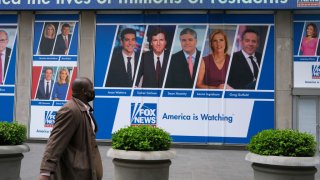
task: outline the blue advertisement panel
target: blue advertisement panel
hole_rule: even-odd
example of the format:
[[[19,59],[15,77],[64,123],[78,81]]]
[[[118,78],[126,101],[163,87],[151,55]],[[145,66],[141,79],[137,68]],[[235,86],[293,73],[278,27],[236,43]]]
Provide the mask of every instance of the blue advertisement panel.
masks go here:
[[[320,67],[319,58],[320,54],[319,39],[320,15],[295,15],[294,18],[294,55],[293,53],[294,59],[294,88],[320,88]]]
[[[48,138],[53,126],[56,112],[70,99],[72,94],[71,89],[71,84],[77,75],[77,64],[78,54],[77,50],[78,46],[78,15],[65,15],[52,14],[48,15],[35,15],[34,32],[33,63],[32,72],[31,116],[30,127],[30,138]]]
[[[17,25],[17,15],[0,15],[0,107],[7,107],[3,109],[0,114],[0,121],[4,121],[11,122],[13,121],[14,111],[14,104],[15,84],[15,80],[16,58],[16,51]]]
[[[262,130],[274,127],[274,15],[234,15],[230,14],[198,15],[162,15],[97,15],[96,36],[95,71],[94,81],[96,96],[94,103],[94,113],[100,127],[97,135],[97,139],[110,139],[112,133],[123,127],[133,125],[150,125],[160,127],[169,132],[175,142],[216,143],[248,143],[251,136]]]
[[[108,9],[112,10],[117,9],[168,9],[223,9],[277,9],[315,9],[320,7],[320,3],[319,0],[0,0],[0,10],[61,10],[94,9],[101,9],[99,10]]]

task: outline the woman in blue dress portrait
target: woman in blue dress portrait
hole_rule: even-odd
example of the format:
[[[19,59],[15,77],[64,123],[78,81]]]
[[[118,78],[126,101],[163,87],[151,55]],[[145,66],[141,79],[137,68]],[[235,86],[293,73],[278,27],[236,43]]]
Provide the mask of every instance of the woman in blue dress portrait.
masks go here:
[[[55,100],[65,100],[66,98],[67,93],[68,89],[69,81],[70,81],[69,77],[69,73],[68,69],[64,68],[62,68],[61,70],[60,68],[58,79],[56,83],[54,85],[52,95],[52,99]]]

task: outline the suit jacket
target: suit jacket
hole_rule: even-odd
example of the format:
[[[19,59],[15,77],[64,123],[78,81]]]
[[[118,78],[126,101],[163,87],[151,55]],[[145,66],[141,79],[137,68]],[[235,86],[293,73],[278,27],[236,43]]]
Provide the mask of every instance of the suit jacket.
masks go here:
[[[112,56],[108,72],[107,80],[105,86],[108,87],[132,87],[133,85],[133,80],[131,83],[128,77],[126,69],[125,64],[124,58],[122,54],[122,48],[115,50]],[[134,73],[133,77],[135,77],[135,75],[139,58],[139,52],[136,52],[135,54],[134,61],[135,59],[134,66]]]
[[[11,54],[11,48],[6,47],[5,54],[4,64],[3,75],[3,83],[4,85],[5,81],[7,69],[8,68]]]
[[[49,98],[46,97],[45,88],[45,83],[44,85],[45,80],[43,79],[41,79],[39,84],[36,96],[37,99],[46,99],[50,99],[50,95]],[[51,81],[50,94],[51,94],[54,81],[52,79]]]
[[[228,83],[232,88],[237,89],[254,89],[255,87],[254,75],[253,75],[249,65],[245,57],[242,52],[243,51],[238,51],[233,54],[233,56],[229,74]],[[255,56],[259,65],[259,69],[260,69],[261,57],[262,57],[261,53],[255,52]]]
[[[142,87],[157,88],[161,88],[163,83],[164,78],[169,57],[169,51],[166,51],[165,49],[164,54],[163,61],[160,73],[160,79],[159,84],[157,83],[156,70],[154,63],[154,55],[153,51],[149,51],[142,54],[138,75],[136,83],[136,86],[138,86],[139,81],[140,83],[140,79],[143,75]]]
[[[61,55],[65,55],[66,48],[67,50],[70,46],[71,39],[71,35],[69,33],[68,36],[68,48],[66,47],[62,34],[59,34],[57,37],[55,44],[54,53],[54,54]]]
[[[201,52],[197,50],[196,56],[193,68],[193,73],[191,78],[187,61],[183,51],[182,50],[172,55],[171,61],[167,77],[166,84],[165,88],[193,88],[194,83],[200,56]]]
[[[103,174],[101,158],[95,138],[95,134],[92,128],[91,120],[83,103],[79,99],[73,98],[65,104],[56,114],[55,123],[47,144],[41,164],[40,169],[41,172],[51,172],[52,178],[50,179],[61,180],[101,180]],[[91,116],[96,127],[97,125],[92,115]],[[95,131],[97,131],[97,127]]]

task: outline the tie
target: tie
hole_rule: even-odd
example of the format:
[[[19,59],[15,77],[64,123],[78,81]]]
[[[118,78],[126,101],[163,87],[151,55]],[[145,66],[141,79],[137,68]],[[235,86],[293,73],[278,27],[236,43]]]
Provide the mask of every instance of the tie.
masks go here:
[[[68,48],[68,41],[67,37],[64,37],[64,40],[66,48]]]
[[[256,63],[254,62],[253,57],[254,56],[249,56],[249,60],[250,59],[253,66],[253,74],[256,81],[258,74],[258,68]]]
[[[160,74],[161,70],[160,57],[157,57],[156,72],[156,78],[158,85],[159,88],[160,86]]]
[[[46,87],[46,96],[45,94],[47,100],[48,99],[50,98],[50,91],[49,86],[49,82],[47,82]]]
[[[0,84],[3,84],[3,76],[2,73],[3,75],[2,62],[2,53],[0,53]]]
[[[128,59],[127,64],[127,72],[130,85],[131,83],[132,85],[132,68],[130,60],[131,60],[131,57],[127,57],[127,61]]]
[[[188,59],[188,65],[191,78],[192,78],[193,70],[192,56],[189,56]]]

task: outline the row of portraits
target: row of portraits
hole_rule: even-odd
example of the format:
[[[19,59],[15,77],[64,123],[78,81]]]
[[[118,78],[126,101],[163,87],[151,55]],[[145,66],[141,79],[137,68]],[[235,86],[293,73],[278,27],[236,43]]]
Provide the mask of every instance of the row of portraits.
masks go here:
[[[72,39],[75,26],[76,22],[45,22],[42,29],[40,42],[38,46],[36,54],[39,55],[68,55],[69,53],[70,46]]]
[[[57,66],[43,66],[41,69],[41,73],[39,77],[37,78],[36,85],[32,87],[35,88],[31,91],[36,92],[33,98],[33,99],[50,100],[69,100],[69,96],[67,95],[71,93],[71,87],[70,87],[72,79],[74,68],[75,67]]]
[[[114,44],[112,55],[110,56],[104,82],[105,87],[124,87],[147,88],[192,88],[217,89],[255,89],[262,66],[263,54],[269,29],[269,25],[177,25],[118,25],[118,29]]]

